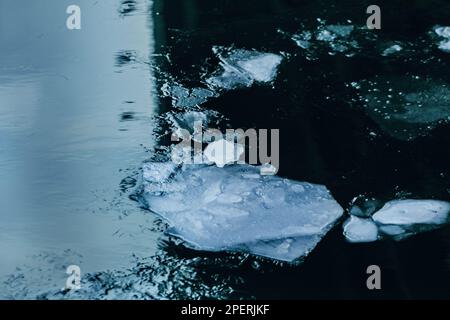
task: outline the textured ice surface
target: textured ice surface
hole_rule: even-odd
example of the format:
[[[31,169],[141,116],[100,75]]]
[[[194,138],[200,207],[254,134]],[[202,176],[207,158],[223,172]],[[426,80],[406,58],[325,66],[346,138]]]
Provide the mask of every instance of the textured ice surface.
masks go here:
[[[394,200],[387,203],[370,218],[366,218],[350,217],[344,225],[344,234],[349,242],[364,242],[375,241],[379,238],[392,238],[395,240],[400,240],[421,232],[432,230],[437,228],[449,221],[450,206],[449,202],[434,200],[418,200],[407,199],[403,200]]]
[[[236,165],[219,168],[214,166],[196,165],[177,166],[172,163],[145,163],[144,168],[144,184],[143,199],[150,209],[167,220],[171,227],[168,232],[183,239],[196,249],[216,251],[221,250],[241,250],[282,260],[290,261],[309,253],[342,214],[342,208],[332,197],[325,186],[289,180],[274,176],[261,176],[259,168],[247,165]]]
[[[450,203],[442,201],[432,200],[394,200],[385,204],[382,209],[375,213],[373,216],[374,221],[380,224],[389,225],[402,225],[425,224],[432,224],[439,225],[447,222],[449,211],[450,213]]]
[[[214,163],[219,167],[223,167],[228,164],[237,162],[245,151],[243,146],[237,143],[231,142],[225,139],[220,139],[222,140],[215,141],[209,144],[208,145],[203,152],[205,156],[207,161]]]
[[[437,27],[435,28],[435,32],[442,40],[439,42],[438,47],[440,49],[445,52],[449,52],[450,54],[450,27],[446,26],[448,27]]]
[[[344,235],[348,241],[353,242],[372,242],[378,240],[378,229],[376,224],[369,218],[360,218],[355,216],[351,216],[345,223],[343,228],[344,232]]]
[[[441,122],[447,122],[450,118],[450,87],[448,83],[429,79],[422,79],[418,77],[401,77],[395,78],[377,77],[376,79],[361,81],[357,87],[360,91],[361,96],[361,100],[364,104],[365,110],[370,117],[379,124],[382,129],[395,138],[403,140],[412,140],[420,136],[426,135]]]
[[[212,88],[232,89],[251,86],[255,82],[265,83],[272,82],[275,78],[277,73],[278,67],[284,58],[279,55],[271,53],[264,53],[240,49],[231,50],[227,50],[216,46],[213,50],[219,58],[222,70],[216,72],[216,74],[208,78],[206,81]]]

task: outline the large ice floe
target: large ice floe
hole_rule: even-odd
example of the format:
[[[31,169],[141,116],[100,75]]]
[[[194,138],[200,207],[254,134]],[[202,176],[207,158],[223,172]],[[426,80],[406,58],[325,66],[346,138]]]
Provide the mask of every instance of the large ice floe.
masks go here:
[[[417,76],[401,77],[396,78],[378,77],[368,80],[364,80],[358,83],[352,85],[359,90],[360,98],[368,115],[386,132],[390,135],[401,140],[413,140],[421,136],[428,135],[438,124],[450,121],[450,86],[448,83],[431,79],[423,79]]]
[[[333,198],[325,186],[290,180],[275,176],[262,176],[258,167],[247,165],[230,165],[223,168],[205,165],[177,165],[171,162],[148,162],[143,165],[143,183],[142,200],[149,209],[164,218],[170,226],[167,232],[184,240],[187,244],[195,249],[213,251],[241,251],[284,261],[292,261],[308,254],[334,225],[343,213],[343,209]]]
[[[434,200],[425,200],[405,199],[403,200],[394,200],[386,203],[381,209],[374,213],[372,217],[363,218],[351,216],[344,225],[344,235],[349,242],[371,242],[383,238],[392,238],[395,240],[400,240],[418,233],[435,229],[449,222],[450,206],[449,202]]]

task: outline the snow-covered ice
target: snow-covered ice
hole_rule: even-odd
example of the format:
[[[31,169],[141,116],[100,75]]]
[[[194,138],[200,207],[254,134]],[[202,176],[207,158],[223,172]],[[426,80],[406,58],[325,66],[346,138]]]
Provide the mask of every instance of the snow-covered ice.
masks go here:
[[[279,55],[271,53],[265,53],[241,49],[230,50],[219,47],[215,47],[213,50],[220,60],[221,69],[205,81],[213,88],[232,89],[243,87],[250,87],[254,82],[265,83],[270,83],[275,79],[279,66],[283,59],[283,57]]]
[[[343,228],[344,232],[344,235],[349,242],[372,242],[378,240],[378,229],[376,224],[369,218],[360,218],[355,216],[351,216],[345,223]]]
[[[303,256],[310,252],[342,215],[343,209],[333,198],[325,186],[290,180],[275,176],[262,176],[258,167],[247,165],[233,165],[222,168],[203,165],[186,165],[178,166],[170,162],[164,163],[149,162],[144,165],[144,187],[142,198],[147,207],[168,221],[170,228],[167,233],[183,239],[191,246],[197,249],[214,251],[225,250],[244,251],[281,260],[290,261]]]

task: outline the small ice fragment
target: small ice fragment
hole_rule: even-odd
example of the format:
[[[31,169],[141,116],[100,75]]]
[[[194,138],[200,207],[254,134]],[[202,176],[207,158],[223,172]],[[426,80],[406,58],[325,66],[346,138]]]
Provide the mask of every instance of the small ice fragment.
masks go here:
[[[444,201],[432,200],[394,200],[385,204],[382,209],[377,212],[373,215],[373,219],[377,224],[407,226],[417,224],[431,224],[438,225],[446,223],[448,219],[448,215],[450,211],[450,203]]]
[[[300,34],[297,34],[292,36],[292,40],[301,48],[305,49],[309,49],[311,45],[312,34],[308,31],[305,31]]]
[[[355,216],[351,216],[345,223],[343,229],[344,227],[344,235],[349,242],[359,243],[368,242],[373,242],[378,240],[378,229],[375,223],[371,219],[367,219],[361,218]]]
[[[443,40],[439,42],[438,47],[441,50],[445,52],[449,52],[450,54],[450,27],[448,26],[444,27],[437,27],[435,28],[435,32],[439,37],[444,38]]]
[[[387,56],[401,51],[403,49],[400,45],[396,44],[390,47],[385,49],[382,54],[383,56]]]
[[[267,83],[272,82],[275,78],[277,73],[278,67],[282,61],[282,56],[271,53],[264,53],[253,51],[239,49],[233,50],[226,50],[216,46],[213,50],[218,56],[221,61],[221,71],[216,72],[217,74],[210,77],[205,81],[211,86],[229,90],[241,87],[250,87],[255,82]]]
[[[274,166],[269,163],[265,163],[267,164],[263,164],[260,168],[260,174],[263,175],[275,175],[278,171],[278,169]]]
[[[163,95],[172,98],[172,105],[176,107],[188,108],[192,108],[196,106],[200,105],[207,101],[209,98],[213,97],[217,94],[210,90],[203,88],[197,88],[189,89],[182,86],[176,83],[173,84],[165,83],[161,88]]]
[[[219,167],[223,167],[228,164],[237,162],[245,151],[243,146],[240,144],[231,142],[222,138],[221,140],[215,141],[211,143],[206,147],[204,151],[204,155],[208,161],[214,163]]]
[[[446,38],[450,38],[450,27],[448,26],[444,27],[437,27],[435,30],[435,32],[438,36]]]
[[[352,25],[329,25],[325,28],[328,30],[332,32],[336,35],[342,37],[347,37],[353,32],[354,28],[354,26]]]
[[[438,48],[445,52],[449,52],[450,54],[450,39],[448,40],[444,40],[440,42]]]

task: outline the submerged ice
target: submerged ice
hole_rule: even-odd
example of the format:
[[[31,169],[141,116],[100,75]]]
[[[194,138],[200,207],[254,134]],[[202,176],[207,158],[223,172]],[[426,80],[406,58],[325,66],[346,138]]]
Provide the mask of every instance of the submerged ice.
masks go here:
[[[159,163],[151,162],[144,165],[144,187],[142,197],[148,208],[168,221],[170,228],[167,233],[183,239],[191,246],[197,249],[215,251],[225,250],[242,251],[285,261],[291,261],[308,254],[337,221],[344,211],[324,186],[284,179],[276,176],[262,176],[258,167],[246,165],[234,165],[221,168],[203,165],[184,165],[178,166],[172,163]]]
[[[390,135],[398,139],[405,140],[412,140],[427,134],[440,123],[450,121],[450,85],[446,82],[429,79],[422,79],[418,77],[402,77],[394,78],[378,77],[374,79],[361,81],[356,87],[359,91],[361,100],[368,115],[386,132]]]

